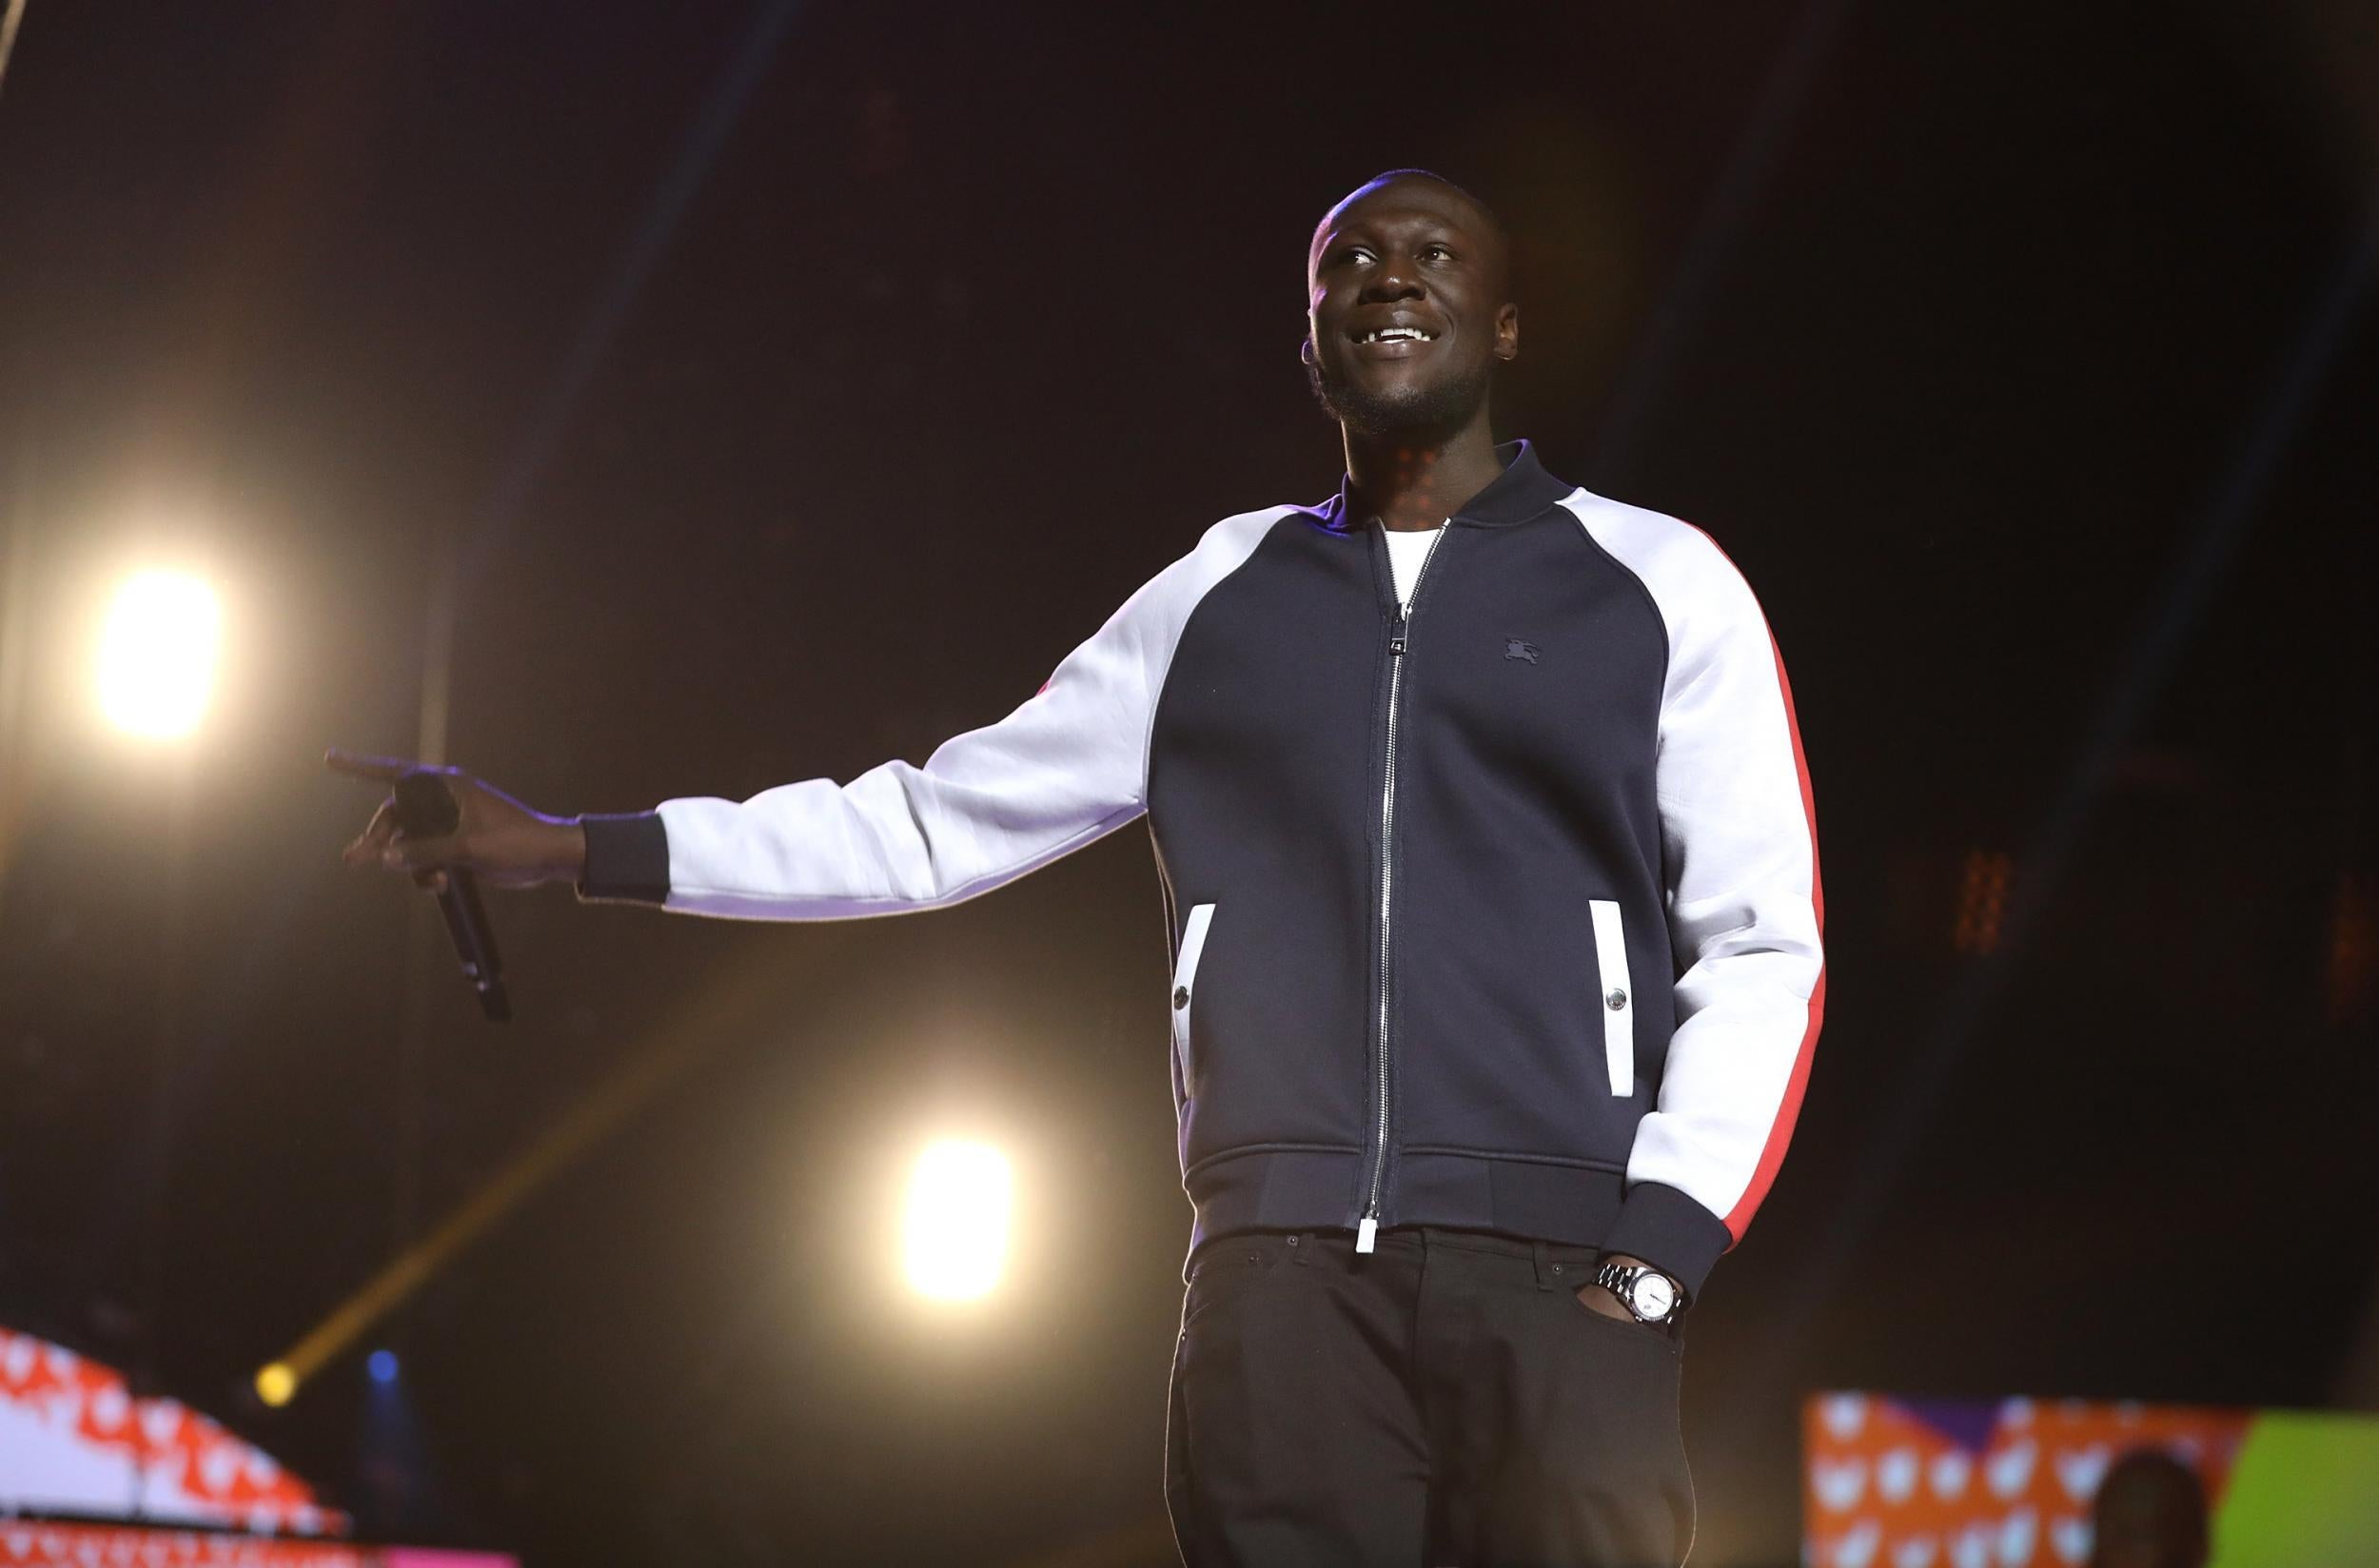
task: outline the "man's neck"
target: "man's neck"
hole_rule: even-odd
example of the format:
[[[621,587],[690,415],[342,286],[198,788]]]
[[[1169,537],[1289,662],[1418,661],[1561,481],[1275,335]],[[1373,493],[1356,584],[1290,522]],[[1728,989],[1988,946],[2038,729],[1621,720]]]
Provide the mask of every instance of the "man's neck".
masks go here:
[[[1435,442],[1345,433],[1347,466],[1353,495],[1366,516],[1377,516],[1391,531],[1437,527],[1503,473],[1484,410],[1481,418],[1449,439]]]

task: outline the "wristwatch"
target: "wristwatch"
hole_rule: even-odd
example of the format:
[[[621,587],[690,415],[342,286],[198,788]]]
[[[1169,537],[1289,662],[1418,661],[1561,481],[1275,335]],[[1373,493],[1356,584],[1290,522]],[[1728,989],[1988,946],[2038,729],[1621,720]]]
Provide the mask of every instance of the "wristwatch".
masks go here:
[[[1649,1266],[1605,1263],[1594,1274],[1593,1283],[1612,1292],[1641,1323],[1663,1324],[1673,1322],[1682,1311],[1682,1290],[1674,1279]]]

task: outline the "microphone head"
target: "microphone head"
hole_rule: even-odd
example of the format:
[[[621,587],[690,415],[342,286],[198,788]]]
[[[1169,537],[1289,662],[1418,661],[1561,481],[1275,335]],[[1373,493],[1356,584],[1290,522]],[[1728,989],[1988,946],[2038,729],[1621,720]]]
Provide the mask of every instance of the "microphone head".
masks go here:
[[[397,818],[403,834],[410,838],[441,837],[453,833],[460,824],[460,807],[442,771],[417,768],[399,776],[392,785]]]

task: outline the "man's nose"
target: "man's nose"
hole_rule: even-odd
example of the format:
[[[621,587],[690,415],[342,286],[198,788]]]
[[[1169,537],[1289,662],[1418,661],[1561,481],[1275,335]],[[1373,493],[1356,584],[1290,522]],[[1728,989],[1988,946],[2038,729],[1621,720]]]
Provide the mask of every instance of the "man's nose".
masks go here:
[[[1364,303],[1378,303],[1401,299],[1421,297],[1424,293],[1418,270],[1409,261],[1391,258],[1382,262],[1366,282],[1360,297]]]

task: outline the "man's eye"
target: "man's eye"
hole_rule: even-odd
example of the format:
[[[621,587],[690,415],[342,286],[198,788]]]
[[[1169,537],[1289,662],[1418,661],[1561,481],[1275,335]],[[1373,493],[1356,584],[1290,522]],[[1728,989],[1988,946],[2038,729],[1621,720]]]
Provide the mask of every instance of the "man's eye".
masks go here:
[[[1373,259],[1371,253],[1366,248],[1359,246],[1350,246],[1340,253],[1339,261],[1344,262],[1367,261]]]
[[[1433,243],[1423,247],[1420,253],[1425,259],[1450,259],[1452,253],[1445,245]]]

